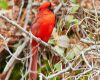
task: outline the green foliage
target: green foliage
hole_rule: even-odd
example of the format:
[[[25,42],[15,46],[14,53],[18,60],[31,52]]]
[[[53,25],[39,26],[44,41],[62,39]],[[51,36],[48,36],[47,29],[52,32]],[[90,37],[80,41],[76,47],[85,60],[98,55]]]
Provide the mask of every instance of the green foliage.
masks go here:
[[[57,77],[52,78],[49,80],[61,80],[59,76]]]
[[[61,71],[62,65],[61,63],[58,63],[54,65],[54,69],[56,69],[56,71]]]
[[[72,15],[68,15],[67,18],[66,22],[66,26],[69,27],[72,25],[76,25],[77,26],[79,22],[79,20],[73,17],[75,16]]]
[[[88,80],[88,76],[82,76],[84,77],[80,78],[80,80]]]
[[[78,45],[74,46],[67,54],[67,59],[71,60],[72,59],[79,54],[79,52],[84,48],[82,46]]]
[[[77,3],[77,0],[71,0],[72,3]]]
[[[5,0],[0,0],[0,8],[5,9],[9,8],[8,7],[8,2]]]
[[[20,70],[22,66],[22,64],[21,63],[17,63],[14,68],[11,75],[9,80],[20,80],[21,77]]]
[[[77,4],[73,4],[73,5],[70,9],[70,13],[76,13],[76,12],[79,8],[80,6]]]
[[[60,46],[55,46],[54,48],[55,52],[56,50],[58,54],[62,56],[64,56],[64,49],[59,47]]]
[[[48,42],[49,44],[54,45],[55,45],[55,43],[54,39],[50,39]]]
[[[44,60],[42,65],[44,66],[41,66],[38,71],[41,73],[42,72],[47,75],[49,75],[49,72],[51,72],[51,66],[48,60]],[[45,65],[43,65],[44,63]]]

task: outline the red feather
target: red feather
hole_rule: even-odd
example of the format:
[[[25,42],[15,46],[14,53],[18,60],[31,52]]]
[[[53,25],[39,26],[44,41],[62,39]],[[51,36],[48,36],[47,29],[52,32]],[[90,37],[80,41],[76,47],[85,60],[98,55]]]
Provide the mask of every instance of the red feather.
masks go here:
[[[51,3],[49,2],[45,2],[45,3],[41,5],[38,9],[39,9],[39,11],[35,18],[35,21],[33,23],[31,27],[31,30],[32,34],[44,41],[47,42],[48,42],[48,41],[50,37],[52,32],[55,25],[55,17],[54,13],[50,10],[51,6]],[[31,70],[33,71],[37,71],[37,65],[38,53],[38,49],[36,49],[34,50],[33,51],[32,64]],[[37,78],[37,74],[36,73],[32,73],[30,76],[30,80],[33,80],[31,79],[36,80]],[[32,44],[33,50],[35,48],[35,47],[38,43],[36,41],[32,40]]]

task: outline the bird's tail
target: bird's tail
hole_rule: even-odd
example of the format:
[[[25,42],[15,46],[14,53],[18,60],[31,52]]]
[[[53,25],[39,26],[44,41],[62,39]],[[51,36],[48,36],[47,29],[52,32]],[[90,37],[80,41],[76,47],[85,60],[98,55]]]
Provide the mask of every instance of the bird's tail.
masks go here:
[[[32,53],[33,57],[32,55],[32,61],[31,65],[32,63],[31,67],[32,73],[30,73],[29,80],[37,80],[37,67],[38,55],[38,48],[36,46],[34,49],[33,47]]]

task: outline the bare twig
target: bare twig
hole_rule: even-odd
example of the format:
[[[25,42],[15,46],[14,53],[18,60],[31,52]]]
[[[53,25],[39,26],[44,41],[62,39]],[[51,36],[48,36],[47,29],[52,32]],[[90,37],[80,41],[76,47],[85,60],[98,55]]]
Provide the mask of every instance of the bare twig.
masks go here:
[[[15,64],[13,64],[10,69],[5,78],[5,80],[9,80],[11,74]]]
[[[22,1],[19,13],[17,20],[17,23],[19,21],[22,11],[24,4],[24,0],[22,0]]]
[[[4,17],[1,13],[0,17],[4,19],[15,26],[23,32],[32,38],[39,43],[44,45],[44,46],[48,48],[54,53],[58,55],[59,55],[54,49],[54,48],[45,42],[43,41],[39,38],[38,38],[31,33],[22,28],[22,27],[15,22],[9,19],[5,16]],[[61,55],[59,56],[63,58]],[[65,60],[65,59],[64,58],[64,60]]]
[[[69,66],[64,69],[54,74],[48,76],[47,79],[49,79],[62,74],[68,71],[71,67],[72,66]]]
[[[84,61],[88,66],[89,68],[93,68],[91,66],[86,59],[83,52],[81,52],[82,56],[82,57]]]
[[[62,6],[62,2],[55,8],[54,13],[56,14]]]
[[[25,20],[24,29],[28,28],[27,27],[27,26],[29,19],[30,11],[32,4],[32,0],[28,0],[28,4],[26,10],[27,11]]]
[[[21,53],[23,49],[26,45],[29,39],[25,39],[25,40],[22,45],[19,46],[16,51],[13,55],[17,57],[18,57],[20,53]],[[9,59],[9,63],[8,61],[7,64],[3,72],[4,73],[6,73],[10,68],[13,64],[15,61],[17,59],[12,56],[10,60]]]
[[[14,21],[11,20],[6,17],[7,16],[0,15],[0,17],[4,19],[15,26],[23,32],[25,33],[32,38],[39,43],[43,44],[43,45],[48,47],[49,45],[47,43],[36,37],[31,33],[27,31],[24,29]]]
[[[92,68],[91,68],[87,70],[82,73],[81,73],[78,75],[77,76],[76,80],[80,79],[81,77],[92,70]]]
[[[96,45],[95,44],[99,45],[100,43],[100,41],[96,41],[96,42],[92,40],[88,39],[84,39],[82,38],[79,40],[85,43],[90,44]]]

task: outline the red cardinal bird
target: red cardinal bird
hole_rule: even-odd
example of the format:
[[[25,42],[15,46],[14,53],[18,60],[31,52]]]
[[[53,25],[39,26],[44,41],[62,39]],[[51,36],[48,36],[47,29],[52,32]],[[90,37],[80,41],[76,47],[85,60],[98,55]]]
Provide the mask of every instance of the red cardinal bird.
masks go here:
[[[31,27],[31,30],[32,34],[44,41],[47,42],[48,42],[48,41],[50,37],[52,32],[55,25],[55,15],[52,11],[52,3],[48,2],[46,2],[42,4],[38,9],[39,11],[35,18],[35,19]],[[31,70],[33,71],[37,71],[37,65],[38,53],[37,52],[38,48],[37,50],[36,46],[38,43],[36,41],[32,40],[32,47],[33,51],[32,52],[33,54],[32,59],[32,63]],[[30,76],[30,80],[33,80],[31,79],[36,80],[37,78],[37,74],[35,73],[31,73]]]

